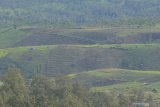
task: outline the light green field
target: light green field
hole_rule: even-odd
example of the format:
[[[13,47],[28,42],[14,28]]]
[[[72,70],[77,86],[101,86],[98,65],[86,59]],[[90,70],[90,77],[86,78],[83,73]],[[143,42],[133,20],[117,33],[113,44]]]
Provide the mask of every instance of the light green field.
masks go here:
[[[159,88],[160,80],[160,71],[148,71],[136,70],[118,69],[99,69],[101,70],[89,71],[83,73],[75,74],[70,74],[72,75],[72,79],[81,78],[84,80],[80,80],[81,82],[85,84],[88,83],[92,84],[98,82],[100,80],[102,82],[107,82],[107,80],[112,81],[110,80],[117,81],[122,81],[118,83],[109,84],[111,85],[94,86],[90,89],[93,91],[98,91],[115,90],[126,90],[139,87],[139,88],[143,88],[145,90],[151,90],[155,89],[159,91],[160,91],[160,86]],[[90,80],[87,79],[89,78]],[[92,80],[94,81],[89,81]],[[144,84],[146,83],[147,85]]]
[[[22,47],[12,48],[0,49],[0,65],[6,69],[6,71],[8,66],[14,64],[12,63],[16,63],[19,66],[22,71],[23,71],[24,75],[28,75],[29,73],[29,75],[37,72],[37,69],[40,69],[42,70],[44,66],[44,64],[46,61],[48,57],[48,55],[50,51],[51,50],[52,50],[58,46],[55,45],[51,46],[30,46]],[[40,67],[41,65],[41,68]]]
[[[54,48],[58,46],[56,45],[49,45],[45,46],[46,45],[42,46],[30,46],[20,47],[12,48],[0,49],[0,58],[3,57],[4,57],[9,54],[13,54],[14,57],[17,56],[19,55],[17,54],[26,53],[31,49],[33,49],[33,51],[37,51],[37,52],[45,55],[46,54],[50,51],[48,50],[54,49]]]
[[[148,86],[144,86],[143,83],[135,82],[125,82],[127,83],[123,83],[114,85],[107,86],[97,87],[93,87],[91,90],[91,91],[96,92],[104,92],[108,90],[116,90],[120,91],[124,90],[133,89],[140,88],[138,89],[143,88],[144,89],[148,88]]]
[[[27,71],[28,72],[36,71],[36,66],[41,65],[43,65],[48,60],[49,54],[52,51],[58,52],[63,50],[63,49],[67,49],[69,53],[67,54],[71,55],[75,52],[77,51],[81,53],[83,53],[83,50],[88,50],[92,49],[92,48],[97,50],[98,51],[101,49],[109,49],[109,51],[113,49],[115,49],[115,52],[118,52],[122,49],[123,54],[124,55],[119,57],[120,59],[125,61],[125,62],[131,64],[127,66],[132,66],[135,68],[133,69],[138,69],[140,63],[141,64],[142,63],[146,65],[146,67],[150,67],[150,69],[155,68],[155,69],[159,69],[159,54],[158,56],[160,45],[158,44],[130,44],[110,45],[102,45],[96,44],[98,45],[65,45],[59,47],[64,47],[62,49],[62,50],[58,48],[59,46],[60,45],[51,45],[33,46],[29,46],[12,48],[0,49],[0,59],[5,59],[1,61],[0,62],[0,63],[2,66],[7,65],[9,65],[11,61],[18,64],[22,67],[25,72]],[[65,57],[64,57],[63,53],[58,53],[60,54],[57,54],[59,58],[67,58]],[[71,62],[73,61],[72,57],[71,59],[66,59]],[[55,60],[59,60],[63,62],[63,59],[53,59]],[[136,74],[135,71],[132,71],[133,74]],[[29,59],[32,58],[32,60],[31,61],[27,60]],[[3,61],[6,59],[8,62]],[[104,54],[105,56],[105,52],[100,54]],[[61,65],[62,67],[66,65]],[[103,75],[102,73],[98,75]],[[124,52],[123,50],[124,48],[125,50]],[[142,71],[141,74],[143,75]],[[74,48],[74,50],[71,49]],[[121,75],[121,74],[122,73],[118,74]],[[70,52],[71,50],[71,54]]]
[[[149,49],[160,48],[160,45],[158,44],[154,44],[155,43],[151,44],[121,44],[115,45],[117,44],[107,45],[102,45],[98,44],[94,45],[65,45],[65,47],[70,47],[85,48],[117,48],[132,49],[136,49],[134,48],[138,49],[136,48],[141,49]],[[19,53],[23,52],[22,53],[29,50],[31,48],[35,49],[37,51],[42,53],[46,53],[51,49],[56,48],[54,47],[58,47],[58,45],[44,45],[40,46],[28,46],[20,47],[12,48],[0,49],[0,57],[3,57],[9,53]]]
[[[16,43],[20,41],[26,37],[30,34],[32,33],[30,32],[26,32],[22,30],[16,29],[6,28],[4,29],[0,29],[0,48],[5,48],[14,46]]]
[[[151,49],[160,48],[160,47],[159,43],[152,43],[148,44],[108,44],[100,45],[102,44],[88,45],[68,45],[68,46],[80,48],[82,47],[83,48],[115,48],[120,49],[118,48],[131,49]]]
[[[91,32],[93,32],[101,34],[114,33],[118,36],[126,36],[136,34],[145,33],[149,33],[160,32],[160,26],[158,25],[156,26],[150,26],[152,27],[148,26],[144,26],[139,28],[135,27],[128,27],[130,26],[126,27],[122,28],[124,27],[104,27],[106,28],[96,27],[97,28],[91,27],[92,28],[86,27],[85,29],[85,27],[81,29],[73,29],[75,30],[71,29],[65,30],[60,33],[61,34],[76,36],[77,35],[71,35],[74,34],[85,34],[81,36],[87,36],[86,33]]]
[[[70,48],[74,47],[78,49],[79,48],[87,48],[85,49],[93,48],[97,49],[106,48],[114,48],[119,49],[119,48],[132,50],[131,52],[137,51],[141,51],[143,53],[144,51],[144,57],[147,51],[149,53],[147,54],[153,53],[152,50],[154,51],[155,50],[159,48],[160,48],[160,45],[158,44],[126,44],[114,45],[116,44],[112,45],[100,45],[96,44],[98,45],[67,45],[63,47],[69,48],[72,47]],[[33,52],[38,52],[36,53],[40,54],[44,56],[47,56],[50,51],[51,50],[52,50],[57,47],[59,46],[57,45],[43,45],[45,46],[41,45],[43,46],[30,46],[20,47],[12,48],[0,49],[0,58],[2,58],[8,55],[12,58],[16,60],[17,59],[18,61],[19,56],[21,56],[23,54],[28,54],[30,49],[33,49]],[[148,51],[149,50],[151,51]]]

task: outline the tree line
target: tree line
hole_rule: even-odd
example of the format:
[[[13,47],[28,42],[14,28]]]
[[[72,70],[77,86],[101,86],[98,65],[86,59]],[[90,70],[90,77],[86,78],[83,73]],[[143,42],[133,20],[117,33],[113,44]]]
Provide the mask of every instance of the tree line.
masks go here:
[[[153,93],[146,93],[142,90],[130,90],[127,92],[123,93],[113,91],[99,92],[93,92],[83,86],[79,83],[78,82],[74,82],[70,79],[65,76],[61,76],[53,78],[48,77],[40,74],[33,76],[33,78],[28,80],[25,80],[23,76],[21,74],[19,69],[15,68],[9,68],[6,74],[5,73],[1,80],[3,83],[0,87],[0,107],[128,107],[126,106],[131,107],[131,103],[138,101],[138,100],[142,102],[143,101],[150,103],[150,107],[156,107],[156,103],[153,100]]]
[[[0,26],[10,25],[14,24],[23,25],[35,25],[39,24],[46,25],[50,25],[58,27],[66,27],[71,26],[71,27],[88,25],[93,26],[98,25],[96,26],[107,25],[107,26],[114,25],[131,25],[129,24],[140,25],[142,24],[147,25],[153,25],[159,23],[159,18],[160,14],[157,10],[160,3],[158,0],[150,1],[152,0],[140,0],[136,1],[130,0],[91,0],[93,1],[87,0],[49,0],[17,0],[11,1],[13,0],[1,0],[0,3]]]

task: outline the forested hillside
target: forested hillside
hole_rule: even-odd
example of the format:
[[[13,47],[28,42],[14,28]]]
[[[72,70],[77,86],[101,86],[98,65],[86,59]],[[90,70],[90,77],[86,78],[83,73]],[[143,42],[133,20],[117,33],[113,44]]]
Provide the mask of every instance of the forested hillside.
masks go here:
[[[139,24],[137,25],[146,24],[155,24],[158,20],[158,18],[160,15],[159,11],[160,7],[159,8],[160,3],[159,0],[1,0],[0,3],[0,24],[4,26],[16,24],[17,25],[34,25],[39,24],[57,26],[62,26],[62,25],[66,27],[70,26],[75,27],[76,26],[91,25],[117,25],[117,23],[126,24]]]

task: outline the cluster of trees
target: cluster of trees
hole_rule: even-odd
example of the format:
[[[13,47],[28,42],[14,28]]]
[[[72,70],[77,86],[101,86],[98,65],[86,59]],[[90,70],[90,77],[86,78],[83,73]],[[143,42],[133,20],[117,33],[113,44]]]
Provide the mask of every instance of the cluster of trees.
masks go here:
[[[128,19],[124,21],[122,23],[128,24],[129,23],[130,25],[129,19],[133,20],[137,18],[141,18],[140,21],[135,20],[133,24],[136,23],[141,22],[139,23],[144,22],[148,23],[145,18],[149,18],[149,19],[154,16],[154,20],[156,18],[158,19],[160,15],[158,9],[160,4],[159,0],[135,0],[137,1],[131,0],[91,0],[93,1],[87,0],[80,0],[82,1],[76,0],[26,0],[1,0],[0,3],[0,18],[1,22],[0,24],[4,25],[4,23],[7,24],[12,23],[12,24],[16,23],[27,24],[35,24],[39,23],[44,24],[50,24],[56,26],[65,26],[90,25],[103,25],[111,23],[111,24],[118,23],[119,23],[123,20],[121,20],[117,22],[117,19]],[[113,19],[116,19],[116,21],[112,23]]]
[[[9,68],[8,72],[5,74],[2,80],[4,84],[0,86],[0,107],[125,107],[130,106],[130,102],[136,102],[136,99],[140,99],[142,101],[143,99],[151,104],[151,107],[156,107],[153,103],[153,101],[152,94],[146,94],[142,91],[131,90],[128,94],[113,92],[91,92],[78,83],[71,82],[71,80],[64,76],[54,78],[49,78],[43,75],[37,75],[31,80],[25,81],[21,74],[17,68]]]

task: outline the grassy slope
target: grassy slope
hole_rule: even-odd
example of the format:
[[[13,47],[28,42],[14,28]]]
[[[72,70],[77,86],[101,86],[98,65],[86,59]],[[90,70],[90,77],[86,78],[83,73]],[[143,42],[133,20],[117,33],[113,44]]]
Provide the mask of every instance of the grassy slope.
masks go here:
[[[0,63],[4,63],[2,64],[7,65],[11,64],[8,62],[4,62],[1,59],[5,58],[9,59],[19,67],[26,72],[29,73],[37,72],[37,70],[42,71],[44,70],[44,64],[48,57],[49,52],[57,47],[57,45],[53,45],[47,46],[49,45],[43,46],[29,46],[13,48],[6,48],[6,47],[10,47],[14,45],[15,43],[20,41],[32,33],[30,32],[25,32],[27,31],[16,29],[18,30],[10,29],[1,29],[0,32],[0,48],[5,48],[7,49],[0,49],[0,59]],[[65,47],[69,47],[86,48],[94,48],[98,49],[105,48],[120,48],[129,49],[128,55],[125,60],[126,61],[131,64],[131,68],[137,64],[141,64],[142,62],[146,65],[148,65],[152,67],[150,68],[155,68],[160,65],[159,64],[159,58],[160,54],[159,50],[160,46],[159,44],[130,44],[110,45],[101,45],[95,44],[97,45],[69,45]],[[85,32],[96,32],[105,33],[109,31],[114,32],[115,32],[120,36],[124,36],[129,34],[132,33],[134,34],[148,32],[157,32],[159,31],[159,27],[155,27],[157,28],[151,28],[149,31],[149,28],[140,29],[139,31],[136,27],[136,29],[124,29],[110,28],[106,30],[107,29],[99,29],[95,28],[87,29],[79,29],[72,31],[72,29],[57,32],[60,34],[63,34],[67,36],[76,36],[81,37],[81,36],[85,37],[87,33]],[[128,77],[132,76],[133,77],[129,79],[138,79],[137,80],[137,81],[134,81],[123,83],[123,85],[116,85],[104,87],[99,87],[92,90],[103,90],[107,88],[111,88],[110,89],[114,88],[119,87],[123,88],[128,86],[130,87],[138,85],[139,86],[143,85],[143,83],[138,82],[140,76],[142,79],[144,75],[147,76],[143,78],[147,78],[149,76],[153,77],[151,76],[159,75],[159,72],[154,72],[148,73],[148,71],[146,72],[142,72],[125,71],[125,77],[124,77],[123,73],[119,73],[117,72],[112,74],[114,78],[120,78],[128,79],[129,78],[126,78],[128,75]],[[155,82],[151,84],[150,83],[149,87],[154,87],[159,90],[160,87],[158,86],[159,82]],[[106,73],[99,73],[95,72],[96,75],[103,75]],[[76,75],[71,75],[69,76],[73,77]],[[89,75],[93,76],[92,72]],[[31,47],[32,48],[34,49],[30,51]],[[136,58],[140,60],[135,60]],[[42,66],[41,68],[38,66]],[[136,67],[133,69],[137,69]],[[106,77],[109,75],[105,75]],[[114,75],[118,75],[117,77]],[[138,78],[137,77],[139,74]]]
[[[0,52],[0,64],[5,67],[3,68],[6,69],[9,65],[13,64],[17,64],[15,65],[22,69],[23,72],[24,70],[24,74],[30,75],[31,74],[39,72],[44,69],[44,64],[46,61],[47,60],[49,51],[53,49],[58,46],[53,45],[55,46],[29,46],[23,47],[11,48],[1,49]]]
[[[92,57],[92,56],[89,57],[87,56],[89,53],[86,53],[87,54],[85,57],[83,54],[80,58],[75,55],[79,54],[81,54],[80,55],[84,53],[84,49],[87,52],[91,49],[96,49],[97,51],[103,49],[107,49],[112,50],[112,48],[116,48],[119,52],[119,49],[129,49],[126,51],[124,51],[124,57],[120,57],[120,59],[123,59],[126,63],[130,63],[126,66],[132,69],[146,69],[144,70],[156,68],[155,69],[155,70],[159,69],[159,53],[160,55],[159,48],[160,48],[159,44],[120,44],[122,45],[118,45],[118,49],[116,45],[69,45],[65,46],[61,49],[59,49],[58,45],[37,46],[31,46],[12,48],[0,49],[0,63],[1,67],[6,66],[6,67],[10,65],[11,64],[15,64],[23,70],[26,74],[29,73],[37,72],[37,70],[41,71],[45,71],[45,63],[47,63],[49,57],[49,53],[52,56],[56,55],[54,60],[58,61],[62,65],[57,65],[57,70],[59,66],[63,70],[65,65],[66,66],[68,70],[73,69],[72,67],[68,66],[70,63],[75,62],[75,60],[79,61],[81,59],[93,58]],[[144,64],[144,68],[139,68],[139,64]],[[68,61],[65,63],[63,63],[63,60],[65,61],[65,58]],[[95,55],[100,55],[97,53],[92,55],[95,57]],[[75,71],[80,68],[78,68],[74,67]],[[66,52],[62,53],[60,53],[64,51],[62,50],[66,50]],[[81,70],[86,70],[82,68],[81,68]],[[63,56],[67,54],[67,59],[66,56]],[[71,55],[72,57],[68,56]],[[58,59],[61,58],[63,58],[62,59]],[[78,51],[79,53],[76,52]],[[151,56],[153,57],[148,57]],[[110,59],[113,60],[115,59]]]
[[[95,82],[99,81],[100,79],[102,83],[103,82],[102,80],[107,80],[105,79],[112,80],[125,81],[120,83],[115,83],[108,85],[100,86],[96,86],[92,87],[92,91],[97,91],[114,90],[112,89],[119,90],[126,90],[130,88],[135,88],[140,87],[145,89],[146,90],[150,90],[155,89],[159,91],[160,91],[160,87],[157,85],[160,84],[159,80],[160,75],[160,71],[146,71],[136,70],[118,69],[103,69],[99,70],[92,71],[76,74],[71,74],[68,76],[74,79],[79,78],[83,78],[83,80],[79,79],[83,84],[85,84],[91,82]],[[90,81],[89,82],[88,78],[96,79],[97,81]],[[150,85],[144,85],[144,83],[148,83]]]
[[[14,44],[20,41],[24,38],[26,37],[31,33],[27,32],[21,30],[8,28],[4,28],[6,29],[0,29],[0,48],[5,48],[14,46]]]
[[[21,46],[25,41],[25,46],[33,44],[36,45],[36,44],[47,45],[47,42],[49,45],[56,44],[62,44],[64,40],[64,42],[70,44],[77,42],[77,44],[104,44],[109,42],[114,43],[115,40],[111,40],[114,39],[111,37],[116,35],[119,36],[125,36],[133,34],[145,33],[154,32],[159,32],[160,27],[156,26],[158,27],[154,27],[148,28],[150,27],[136,28],[116,28],[118,27],[112,28],[93,28],[75,29],[53,29],[35,28],[29,27],[25,28],[21,27],[21,29],[16,29],[6,28],[0,29],[0,49],[5,48],[7,48],[17,46]],[[38,35],[43,35],[41,36],[36,36]],[[48,36],[48,35],[52,35],[53,36]],[[58,36],[54,35],[57,34]],[[27,30],[30,29],[32,30]]]
[[[105,45],[101,45],[97,44],[95,45],[66,45],[66,47],[75,47],[79,48],[77,47],[88,48],[112,48],[110,47],[114,48],[112,47],[118,48],[131,49],[135,49],[139,48],[142,49],[146,49],[151,48],[149,49],[159,48],[160,46],[159,44],[123,44],[115,45],[117,44]],[[0,49],[0,57],[2,57],[6,55],[8,53],[15,53],[13,52],[20,53],[26,51],[27,51],[27,49],[31,48],[35,48],[39,50],[40,50],[45,53],[46,50],[52,48],[50,47],[54,47],[58,45],[45,45],[47,46],[43,45],[45,46],[41,45],[43,46],[32,46],[18,47],[12,48]],[[44,52],[43,49],[46,49]]]

